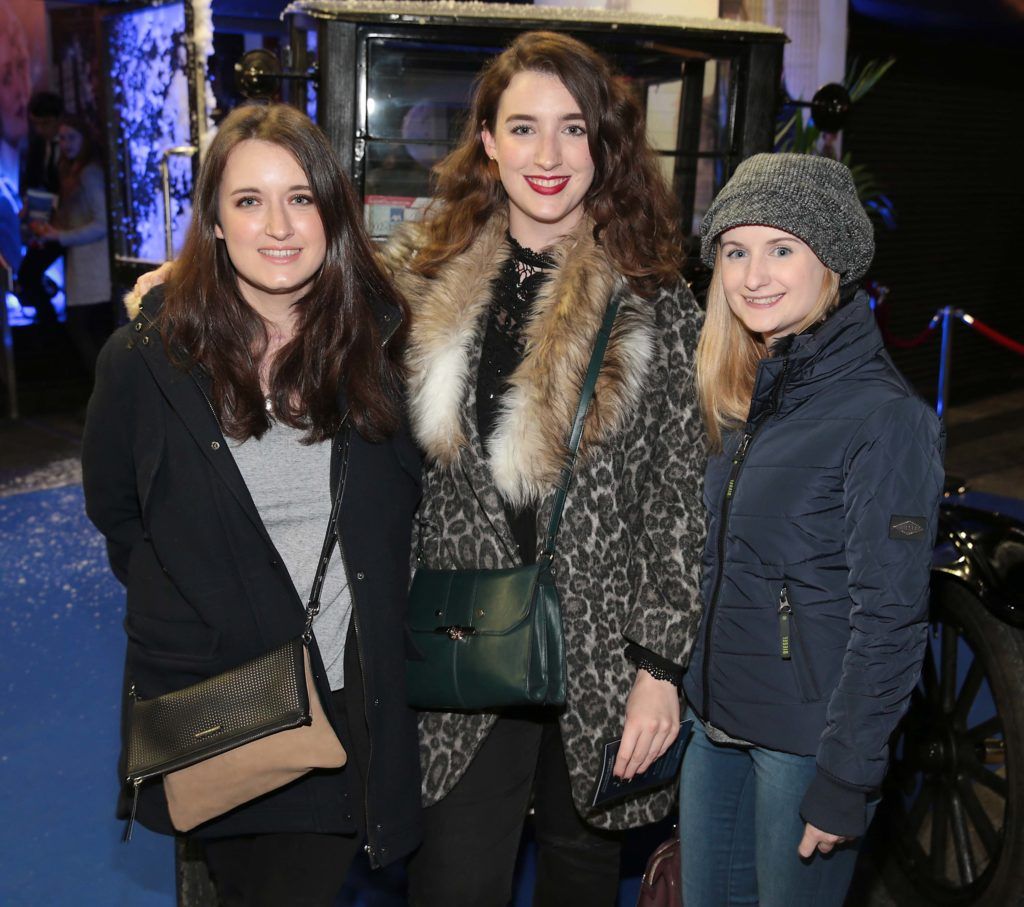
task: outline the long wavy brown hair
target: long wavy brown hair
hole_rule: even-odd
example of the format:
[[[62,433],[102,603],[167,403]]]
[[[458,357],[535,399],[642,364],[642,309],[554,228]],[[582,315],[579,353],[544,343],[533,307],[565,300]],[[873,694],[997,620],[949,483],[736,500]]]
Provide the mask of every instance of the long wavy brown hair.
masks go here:
[[[59,125],[73,130],[78,133],[82,140],[79,152],[74,159],[69,159],[62,155],[58,161],[57,168],[61,194],[66,198],[80,187],[82,171],[91,163],[101,163],[100,152],[90,124],[81,117],[71,114],[62,114]]]
[[[494,132],[500,98],[515,74],[526,71],[556,75],[579,105],[587,127],[589,147],[595,167],[594,180],[585,199],[585,209],[594,222],[595,236],[603,245],[614,264],[640,295],[651,296],[658,288],[678,283],[683,256],[676,201],[665,183],[646,135],[643,112],[631,88],[596,51],[567,35],[549,32],[526,32],[486,66],[475,82],[469,115],[459,145],[434,168],[434,200],[425,225],[427,241],[411,265],[415,272],[433,278],[442,264],[465,250],[494,212],[509,204],[507,195],[485,152],[479,135],[484,126]]]
[[[212,403],[225,434],[236,439],[260,437],[271,425],[260,380],[260,364],[270,343],[266,322],[243,298],[224,242],[214,236],[218,218],[218,192],[227,160],[238,143],[253,139],[278,145],[293,156],[306,175],[326,235],[326,259],[296,306],[298,315],[294,337],[276,353],[269,372],[269,392],[276,420],[307,432],[306,443],[326,440],[339,429],[343,418],[336,396],[343,388],[353,424],[365,438],[378,441],[396,429],[400,418],[402,371],[400,356],[407,317],[406,303],[381,270],[364,231],[352,189],[325,134],[302,113],[285,104],[238,107],[222,122],[201,166],[194,196],[192,220],[186,240],[168,281],[160,320],[166,347],[176,365],[188,369],[198,364],[212,379]],[[401,325],[386,346],[374,308],[375,302],[397,311]]]

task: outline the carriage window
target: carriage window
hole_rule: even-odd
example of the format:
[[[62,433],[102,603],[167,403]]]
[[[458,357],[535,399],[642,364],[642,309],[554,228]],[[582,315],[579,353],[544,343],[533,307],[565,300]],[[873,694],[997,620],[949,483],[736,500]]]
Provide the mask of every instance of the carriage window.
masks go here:
[[[663,81],[648,81],[646,87],[648,138],[652,146],[661,156],[663,174],[679,197],[687,216],[683,229],[696,230],[713,197],[727,176],[732,143],[729,108],[733,90],[731,60],[703,57],[682,62],[681,77]]]
[[[429,200],[430,169],[452,149],[461,134],[474,78],[484,63],[501,47],[404,38],[369,37],[366,43],[366,75],[360,120],[364,123],[355,176],[363,191],[366,222],[375,238],[384,238],[403,220],[418,219]],[[646,109],[649,141],[661,157],[663,171],[681,202],[684,230],[694,230],[734,162],[731,106],[734,102],[736,67],[731,57],[664,45],[652,47],[649,42],[615,39],[611,46],[594,45],[612,58]]]
[[[362,174],[366,223],[374,237],[385,237],[402,220],[417,219],[428,200],[430,169],[455,146],[463,127],[473,80],[484,63],[501,48],[476,45],[468,46],[435,42],[376,38],[369,40],[365,104],[365,147]]]

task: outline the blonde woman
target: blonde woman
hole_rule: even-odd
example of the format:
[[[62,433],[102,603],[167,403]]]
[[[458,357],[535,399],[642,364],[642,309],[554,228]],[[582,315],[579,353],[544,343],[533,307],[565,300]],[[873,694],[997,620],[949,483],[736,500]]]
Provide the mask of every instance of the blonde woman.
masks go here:
[[[943,477],[941,428],[934,413],[915,395],[887,355],[864,293],[854,292],[873,255],[873,231],[844,164],[816,156],[764,154],[745,161],[712,205],[702,225],[702,257],[714,270],[697,364],[698,390],[713,450],[704,479],[708,522],[703,579],[705,610],[683,688],[698,720],[682,769],[681,828],[684,900],[688,907],[733,904],[841,906],[856,859],[856,843],[867,827],[888,761],[887,742],[917,680],[926,642],[929,567]]]

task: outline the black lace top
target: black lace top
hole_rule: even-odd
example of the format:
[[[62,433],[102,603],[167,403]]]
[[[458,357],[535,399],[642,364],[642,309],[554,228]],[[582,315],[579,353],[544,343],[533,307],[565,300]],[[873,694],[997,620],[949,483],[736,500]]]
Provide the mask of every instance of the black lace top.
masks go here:
[[[544,280],[554,265],[550,256],[525,248],[508,236],[512,252],[493,284],[491,304],[484,337],[477,380],[477,421],[481,439],[486,449],[494,430],[501,402],[508,388],[508,378],[522,361],[525,344],[525,329],[530,319],[532,306]],[[534,564],[537,551],[536,508],[531,506],[517,512],[507,505],[504,509],[524,564]]]

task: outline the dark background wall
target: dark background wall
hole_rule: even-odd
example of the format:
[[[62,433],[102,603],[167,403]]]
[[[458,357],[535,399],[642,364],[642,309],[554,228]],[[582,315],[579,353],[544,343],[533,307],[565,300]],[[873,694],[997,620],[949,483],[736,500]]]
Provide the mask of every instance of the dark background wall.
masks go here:
[[[892,198],[896,211],[897,229],[877,231],[878,249],[871,276],[890,288],[890,329],[903,338],[920,332],[936,309],[948,305],[962,308],[1024,344],[1024,33],[1020,18],[1005,14],[1008,6],[983,2],[945,9],[943,4],[881,4],[852,2],[848,59],[896,57],[896,65],[856,107],[844,132],[844,150],[875,173]],[[1024,359],[991,343],[960,323],[955,328],[950,403],[958,403],[1024,385]],[[913,351],[892,350],[899,365],[928,398],[934,400],[940,345],[937,337]]]

